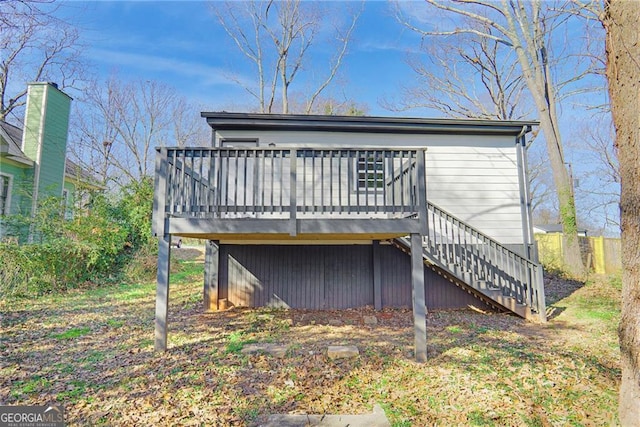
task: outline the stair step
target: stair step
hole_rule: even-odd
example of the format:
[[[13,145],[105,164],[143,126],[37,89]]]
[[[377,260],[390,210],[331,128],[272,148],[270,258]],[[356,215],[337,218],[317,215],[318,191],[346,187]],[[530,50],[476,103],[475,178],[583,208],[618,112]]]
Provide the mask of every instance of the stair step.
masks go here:
[[[428,246],[423,246],[423,257],[426,265],[460,287],[468,292],[475,291],[477,296],[490,305],[497,307],[501,306],[517,315],[527,319],[534,318],[531,308],[528,305],[518,302],[515,294],[511,289],[497,285],[487,275],[487,271],[473,271],[474,265],[470,270],[463,259],[458,262],[452,262],[451,253],[443,252],[437,247]],[[405,239],[398,239],[404,248],[399,248],[409,254],[409,242]],[[478,293],[484,295],[485,298],[478,296]]]
[[[484,290],[492,290],[492,284],[486,280],[478,280],[475,282],[476,284],[477,289]]]

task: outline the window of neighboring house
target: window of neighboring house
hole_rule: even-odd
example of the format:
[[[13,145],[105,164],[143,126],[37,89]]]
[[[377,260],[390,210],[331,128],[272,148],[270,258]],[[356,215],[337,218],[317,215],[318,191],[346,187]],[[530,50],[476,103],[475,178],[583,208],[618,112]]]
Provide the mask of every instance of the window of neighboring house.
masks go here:
[[[384,160],[381,156],[373,155],[366,156],[359,156],[357,159],[356,175],[357,183],[357,189],[360,190],[377,191],[383,189],[385,177],[384,176]]]
[[[0,215],[8,215],[10,211],[11,197],[11,188],[12,176],[4,174],[0,174]]]
[[[258,146],[258,139],[253,139],[249,138],[249,139],[240,138],[236,139],[233,138],[221,139],[221,147],[228,148],[250,148]]]
[[[70,194],[68,190],[63,188],[62,195],[64,207],[64,218],[68,220],[73,218],[73,213],[71,207],[72,209],[70,202]]]

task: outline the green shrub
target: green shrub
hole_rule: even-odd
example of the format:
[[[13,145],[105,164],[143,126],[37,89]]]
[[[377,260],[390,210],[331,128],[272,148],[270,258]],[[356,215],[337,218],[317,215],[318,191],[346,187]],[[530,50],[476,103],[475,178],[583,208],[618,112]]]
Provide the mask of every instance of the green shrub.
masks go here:
[[[76,287],[85,282],[99,283],[128,265],[129,261],[148,260],[155,250],[150,230],[153,194],[153,183],[150,177],[122,188],[121,197],[115,200],[102,193],[93,194],[88,209],[75,211],[72,219],[65,219],[65,209],[60,198],[51,197],[41,201],[34,216],[20,215],[3,218],[3,227],[17,238],[0,244],[0,296],[39,294],[62,291]],[[133,274],[146,276],[156,267],[146,264],[140,269],[134,269]]]

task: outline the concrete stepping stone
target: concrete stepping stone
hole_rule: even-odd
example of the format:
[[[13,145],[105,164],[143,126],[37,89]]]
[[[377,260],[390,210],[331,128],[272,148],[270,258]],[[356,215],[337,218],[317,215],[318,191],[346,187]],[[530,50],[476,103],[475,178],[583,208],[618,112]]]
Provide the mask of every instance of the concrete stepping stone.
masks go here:
[[[378,404],[373,407],[373,413],[358,415],[311,415],[299,414],[295,415],[283,414],[277,414],[269,416],[266,423],[261,425],[261,427],[304,427],[308,426],[319,427],[390,427],[391,425],[384,411]]]
[[[335,359],[350,358],[359,356],[359,349],[355,346],[329,346],[327,354],[330,359]]]
[[[376,316],[365,316],[364,315],[363,320],[364,325],[369,326],[376,326],[378,323]]]

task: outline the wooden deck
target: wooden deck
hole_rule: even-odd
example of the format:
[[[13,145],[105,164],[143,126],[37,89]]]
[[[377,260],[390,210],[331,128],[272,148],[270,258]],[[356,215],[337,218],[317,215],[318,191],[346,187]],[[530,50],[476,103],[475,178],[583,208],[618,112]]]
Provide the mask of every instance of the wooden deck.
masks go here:
[[[425,148],[333,148],[327,149],[296,147],[280,148],[256,148],[159,148],[156,155],[153,231],[159,242],[156,306],[156,350],[165,350],[167,346],[170,242],[172,236],[231,241],[264,240],[285,242],[319,240],[380,240],[411,235],[412,255],[412,280],[416,360],[426,361],[426,315],[422,250],[422,238],[427,232],[427,216],[425,162]]]
[[[416,354],[417,360],[426,360],[426,316],[423,262],[478,298],[527,318],[536,317],[545,320],[544,291],[540,266],[427,201],[425,171],[425,150],[417,148],[265,148],[162,148],[157,151],[153,220],[153,230],[159,241],[157,298],[156,303],[156,350],[166,350],[169,277],[170,242],[172,236],[190,237],[234,244],[260,243],[283,244],[323,242],[373,242],[393,239],[410,255]],[[218,254],[208,250],[204,298],[207,305],[207,280],[214,280]]]
[[[319,239],[323,237],[345,239],[382,239],[426,232],[426,195],[424,149],[349,149],[203,148],[195,149],[161,148],[157,153],[153,231],[158,237],[165,234],[212,239],[240,239],[270,237]]]

